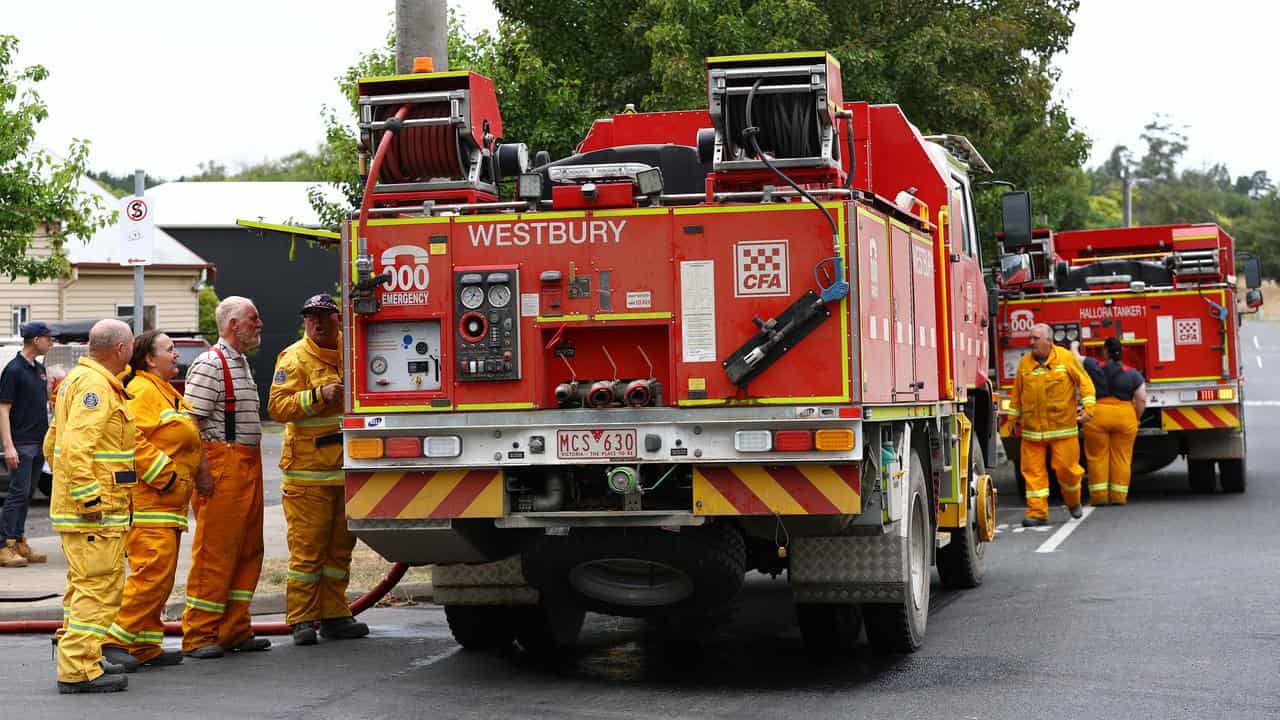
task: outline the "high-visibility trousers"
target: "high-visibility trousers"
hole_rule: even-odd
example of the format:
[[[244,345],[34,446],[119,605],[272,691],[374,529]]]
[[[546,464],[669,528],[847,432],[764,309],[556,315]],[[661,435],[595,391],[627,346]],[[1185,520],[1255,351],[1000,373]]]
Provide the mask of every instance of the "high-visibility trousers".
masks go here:
[[[1084,443],[1089,474],[1088,485],[1091,504],[1125,504],[1128,496],[1131,472],[1133,450],[1138,430],[1138,419],[1132,402],[1110,397],[1098,399],[1090,421],[1084,425]]]
[[[1028,518],[1048,519],[1049,478],[1046,463],[1046,455],[1050,455],[1052,466],[1060,486],[1063,502],[1071,508],[1080,504],[1081,482],[1084,472],[1079,463],[1079,442],[1076,436],[1042,441],[1034,441],[1023,438],[1020,448],[1020,467],[1025,480],[1026,514]]]
[[[230,650],[252,637],[250,605],[260,575],[263,557],[263,480],[260,447],[216,442],[204,442],[207,463],[215,482],[212,496],[193,496],[194,517],[197,525],[193,539],[192,566],[188,577],[186,605],[183,616],[184,652],[215,644]]]
[[[346,527],[345,506],[345,488],[341,486],[307,486],[285,485],[282,491],[282,502],[287,524],[287,538],[290,551],[286,597],[286,621],[291,624],[317,620],[349,617],[351,613],[346,598],[351,560],[355,539]]]
[[[150,661],[161,654],[164,634],[163,611],[174,585],[180,546],[180,532],[179,528],[134,525],[127,536],[126,547],[129,568],[120,609],[108,631],[109,636],[103,645],[118,647],[128,651],[141,662]]]
[[[57,681],[75,683],[96,679],[103,672],[99,664],[102,645],[120,606],[125,576],[125,538],[121,535],[104,535],[74,532],[60,533],[67,566],[67,583],[63,608],[63,626],[56,632],[57,652]]]

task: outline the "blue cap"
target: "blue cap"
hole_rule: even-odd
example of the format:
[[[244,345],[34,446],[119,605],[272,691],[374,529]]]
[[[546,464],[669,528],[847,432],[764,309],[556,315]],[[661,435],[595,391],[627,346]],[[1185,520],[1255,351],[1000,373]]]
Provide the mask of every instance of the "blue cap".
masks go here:
[[[339,314],[340,310],[338,305],[330,295],[326,294],[318,294],[308,298],[301,308],[301,314],[334,312]]]
[[[23,339],[27,340],[39,337],[53,337],[54,333],[46,323],[41,321],[32,321],[22,325],[20,329],[20,333]]]

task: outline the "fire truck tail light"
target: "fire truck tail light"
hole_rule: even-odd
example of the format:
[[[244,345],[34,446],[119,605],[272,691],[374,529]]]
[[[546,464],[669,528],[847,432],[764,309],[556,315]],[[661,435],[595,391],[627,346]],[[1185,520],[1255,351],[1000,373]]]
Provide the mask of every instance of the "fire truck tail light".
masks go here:
[[[348,441],[347,448],[347,452],[348,456],[354,459],[376,459],[384,457],[384,442],[382,438],[353,438]]]
[[[1000,403],[1000,407],[1002,411],[1008,411],[1011,407],[1011,398],[1001,398]]]
[[[1217,399],[1217,393],[1216,389],[1210,388],[1208,389],[1202,389],[1198,391],[1197,399],[1200,401],[1209,401]]]
[[[450,458],[459,456],[461,452],[461,438],[457,436],[433,436],[423,439],[423,451],[426,457],[433,458]]]
[[[774,449],[779,452],[800,452],[813,450],[813,433],[809,430],[781,430],[774,433]]]
[[[422,455],[423,448],[422,439],[418,437],[411,436],[409,437],[399,437],[387,438],[384,445],[385,449],[385,457],[390,458],[416,458]]]
[[[746,430],[736,432],[734,438],[734,449],[739,452],[767,452],[772,449],[773,441],[772,433],[767,430]]]
[[[817,450],[824,451],[846,451],[854,449],[855,435],[853,429],[843,428],[837,429],[823,429],[815,432],[814,443]]]
[[[1233,388],[1219,388],[1217,392],[1217,400],[1235,400],[1235,392]]]

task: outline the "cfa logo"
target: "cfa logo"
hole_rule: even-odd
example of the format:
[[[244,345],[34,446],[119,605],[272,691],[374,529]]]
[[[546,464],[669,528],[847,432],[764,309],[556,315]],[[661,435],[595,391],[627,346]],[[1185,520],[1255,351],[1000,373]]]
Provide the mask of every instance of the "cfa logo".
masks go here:
[[[390,275],[390,279],[382,287],[389,292],[419,291],[426,290],[429,284],[429,273],[428,269],[429,255],[428,251],[420,246],[410,245],[398,245],[386,249],[381,256],[382,271]],[[401,264],[396,260],[408,257],[408,262]]]
[[[762,241],[741,242],[735,245],[735,296],[786,296],[790,294],[788,264],[788,240]]]
[[[1028,310],[1018,310],[1010,313],[1009,318],[1011,331],[1014,336],[1022,336],[1029,335],[1031,329],[1035,323],[1032,311]]]

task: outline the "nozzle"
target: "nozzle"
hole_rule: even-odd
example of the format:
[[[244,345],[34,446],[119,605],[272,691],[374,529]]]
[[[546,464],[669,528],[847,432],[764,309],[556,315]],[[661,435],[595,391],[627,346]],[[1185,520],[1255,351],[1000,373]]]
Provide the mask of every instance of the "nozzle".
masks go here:
[[[601,408],[610,406],[614,401],[613,383],[611,381],[601,380],[592,384],[587,394],[587,404],[592,407]]]
[[[633,407],[644,407],[650,404],[653,398],[653,393],[649,380],[634,380],[627,385],[623,393],[624,403]]]

